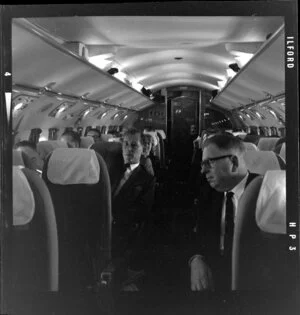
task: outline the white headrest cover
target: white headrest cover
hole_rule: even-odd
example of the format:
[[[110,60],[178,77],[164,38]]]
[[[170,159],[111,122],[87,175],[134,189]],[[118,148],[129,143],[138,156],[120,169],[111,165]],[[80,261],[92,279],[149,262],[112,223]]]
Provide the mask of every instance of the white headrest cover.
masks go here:
[[[256,222],[260,229],[265,232],[280,234],[286,234],[286,172],[282,170],[283,171],[269,171],[265,174],[259,194],[257,201],[256,208]]]
[[[162,137],[162,139],[166,139],[166,135],[164,131],[165,130],[156,130],[156,132],[160,134]]]
[[[261,174],[265,174],[267,170],[279,170],[281,169],[276,155],[273,151],[259,151],[249,150],[251,151],[246,151],[244,157],[246,164],[247,167],[250,172]]]
[[[258,151],[258,147],[253,143],[248,142],[244,142],[244,143],[246,150],[246,151],[255,150],[253,151]]]
[[[47,174],[49,181],[54,184],[66,185],[73,184],[94,184],[98,183],[100,174],[100,168],[98,160],[95,151],[93,150],[78,148],[56,148],[53,152],[49,160]]]
[[[30,222],[34,216],[35,208],[35,202],[32,190],[25,175],[22,171],[18,166],[13,166],[13,225],[15,226],[24,225]]]
[[[275,147],[276,144],[279,139],[280,138],[273,138],[267,137],[269,138],[260,138],[260,139],[258,143],[258,149],[262,151],[272,151]]]
[[[283,143],[281,148],[279,156],[280,155],[286,162],[286,145],[287,144]]]
[[[61,148],[67,148],[67,144],[62,141],[56,140],[50,140],[46,141],[42,141],[37,144],[37,151],[43,160],[44,159],[45,159],[49,153],[50,153],[55,149],[60,147]]]
[[[94,141],[93,137],[89,136],[85,136],[87,137],[81,137],[80,146],[82,148],[89,148],[93,143],[94,145]]]

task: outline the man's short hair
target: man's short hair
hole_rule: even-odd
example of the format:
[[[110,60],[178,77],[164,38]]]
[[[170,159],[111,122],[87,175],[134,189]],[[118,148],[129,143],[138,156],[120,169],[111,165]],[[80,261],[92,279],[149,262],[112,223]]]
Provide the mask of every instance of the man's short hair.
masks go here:
[[[98,137],[100,138],[101,137],[101,133],[100,130],[99,130],[95,128],[92,128],[88,130],[86,134],[87,134],[92,131],[93,132],[97,133]]]
[[[235,136],[230,133],[226,132],[224,132],[215,135],[209,138],[205,141],[203,145],[203,149],[209,145],[212,144],[216,145],[219,149],[227,150],[230,149],[235,149],[239,151],[241,153],[245,152],[245,147],[244,142],[240,138]]]
[[[142,144],[142,130],[138,129],[131,127],[133,128],[130,128],[124,131],[123,133],[122,140],[123,140],[125,136],[134,135],[139,134],[140,136],[141,142]]]
[[[73,140],[75,142],[79,144],[77,145],[80,145],[80,141],[81,141],[80,135],[76,132],[72,130],[68,130],[64,132],[63,133],[61,136],[61,137],[64,136],[70,136]]]
[[[21,141],[15,144],[15,149],[21,148],[24,147],[28,147],[35,151],[37,151],[37,147],[35,143],[27,140],[22,140],[24,141]]]

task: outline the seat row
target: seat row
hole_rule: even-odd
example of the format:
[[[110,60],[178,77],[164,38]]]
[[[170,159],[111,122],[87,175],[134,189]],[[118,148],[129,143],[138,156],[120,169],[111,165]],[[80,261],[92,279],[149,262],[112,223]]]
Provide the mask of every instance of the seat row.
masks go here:
[[[101,280],[101,272],[110,260],[111,208],[111,195],[110,180],[106,164],[101,156],[93,150],[74,148],[63,148],[59,147],[46,155],[42,177],[36,172],[25,167],[22,159],[25,154],[14,150],[13,159],[13,218],[13,254],[12,259],[13,289],[20,291],[24,290],[45,291],[65,291],[83,290]]]

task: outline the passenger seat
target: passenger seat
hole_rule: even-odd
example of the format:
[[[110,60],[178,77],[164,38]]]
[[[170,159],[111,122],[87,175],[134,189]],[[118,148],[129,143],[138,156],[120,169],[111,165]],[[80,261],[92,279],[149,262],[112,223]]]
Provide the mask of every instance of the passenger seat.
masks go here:
[[[30,291],[39,292],[58,292],[58,238],[55,214],[50,194],[44,182],[35,171],[25,168],[20,169],[18,166],[13,166],[13,217],[12,240],[11,253],[12,251],[12,264],[11,268],[12,274],[12,289],[17,292],[22,291],[26,292]]]
[[[247,167],[250,172],[260,174],[262,175],[266,173],[266,171],[271,170],[285,170],[286,168],[286,164],[284,160],[277,154],[272,151],[256,151],[250,150],[252,151],[246,151],[244,155],[245,162]]]
[[[244,142],[244,146],[245,144],[246,151],[250,151],[252,150],[257,151],[259,150],[257,146],[253,143],[249,142]]]
[[[236,219],[233,245],[232,278],[232,290],[284,290],[293,288],[298,278],[293,275],[294,269],[290,266],[288,256],[289,256],[286,232],[286,172],[282,170],[271,171],[267,171],[265,175],[255,178],[246,188],[240,200]]]
[[[279,139],[278,137],[264,137],[260,138],[257,146],[260,151],[274,151],[274,150]]]
[[[93,150],[78,148],[56,148],[46,160],[43,175],[52,197],[55,209],[57,219],[60,251],[60,279],[61,287],[64,292],[75,291],[77,292],[84,291],[90,286],[95,285],[97,281],[100,281],[100,275],[101,271],[106,265],[110,259],[111,215],[111,194],[109,176],[104,160]]]

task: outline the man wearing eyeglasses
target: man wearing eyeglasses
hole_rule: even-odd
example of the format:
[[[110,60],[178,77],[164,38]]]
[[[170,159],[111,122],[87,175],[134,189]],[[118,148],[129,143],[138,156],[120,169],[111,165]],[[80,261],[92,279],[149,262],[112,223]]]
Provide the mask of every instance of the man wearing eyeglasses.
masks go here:
[[[200,199],[199,208],[199,215],[197,225],[197,232],[199,239],[199,252],[191,258],[189,262],[191,270],[191,291],[213,290],[215,288],[219,290],[231,290],[231,260],[232,244],[234,228],[234,222],[238,205],[238,201],[248,183],[258,175],[248,172],[243,156],[245,151],[245,148],[242,140],[227,133],[215,135],[204,142],[203,147],[203,152],[201,166],[201,172],[205,177],[210,187]]]

